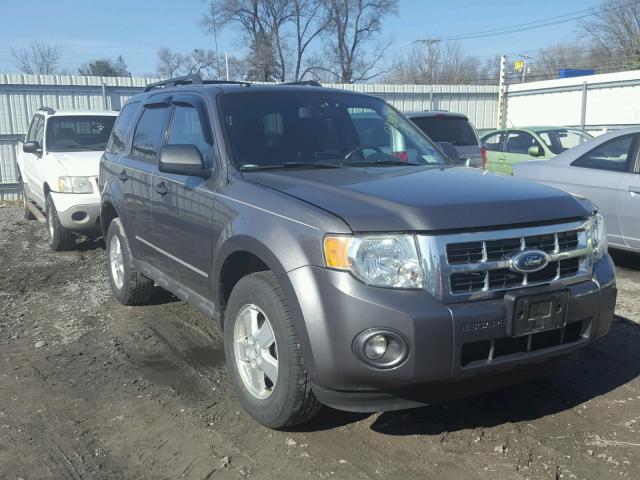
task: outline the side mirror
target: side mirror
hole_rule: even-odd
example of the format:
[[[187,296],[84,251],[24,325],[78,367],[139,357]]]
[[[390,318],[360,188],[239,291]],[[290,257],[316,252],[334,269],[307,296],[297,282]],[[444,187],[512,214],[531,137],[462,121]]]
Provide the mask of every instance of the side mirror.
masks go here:
[[[456,147],[452,143],[448,142],[438,142],[438,144],[441,148],[445,155],[456,164],[460,164],[460,158],[459,153]]]
[[[544,155],[544,151],[542,147],[540,146],[530,146],[528,150],[528,154],[531,156],[535,157],[539,157]]]
[[[23,152],[25,153],[40,154],[42,153],[42,148],[38,141],[32,141],[23,143]]]
[[[189,144],[176,144],[174,145],[165,145],[160,148],[158,162],[158,168],[160,172],[205,178],[209,178],[211,174],[210,170],[205,167],[204,161],[201,152],[195,145]]]

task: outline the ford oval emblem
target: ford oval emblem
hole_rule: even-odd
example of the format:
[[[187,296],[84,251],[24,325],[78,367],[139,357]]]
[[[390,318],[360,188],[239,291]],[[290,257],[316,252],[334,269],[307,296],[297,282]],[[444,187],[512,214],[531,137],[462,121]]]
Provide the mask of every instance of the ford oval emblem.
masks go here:
[[[545,252],[538,250],[526,250],[519,253],[512,257],[510,261],[510,268],[514,271],[521,273],[531,273],[539,271],[545,268],[549,262],[549,257]]]

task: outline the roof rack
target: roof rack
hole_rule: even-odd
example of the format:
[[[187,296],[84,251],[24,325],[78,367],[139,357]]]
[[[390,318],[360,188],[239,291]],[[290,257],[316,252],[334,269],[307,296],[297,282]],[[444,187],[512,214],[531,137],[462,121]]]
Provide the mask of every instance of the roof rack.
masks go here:
[[[304,80],[306,81],[301,81],[285,82],[278,84],[281,85],[293,85],[308,86],[321,87],[322,85],[318,81],[314,80]]]
[[[49,107],[41,107],[36,111],[42,111],[47,113],[51,115],[55,114],[55,110],[53,108]]]
[[[181,85],[192,85],[215,84],[237,84],[250,85],[250,83],[241,81],[217,80],[203,80],[199,74],[193,74],[185,76],[172,78],[165,80],[149,84],[146,86],[144,92],[147,92],[157,88],[164,88],[173,87]]]

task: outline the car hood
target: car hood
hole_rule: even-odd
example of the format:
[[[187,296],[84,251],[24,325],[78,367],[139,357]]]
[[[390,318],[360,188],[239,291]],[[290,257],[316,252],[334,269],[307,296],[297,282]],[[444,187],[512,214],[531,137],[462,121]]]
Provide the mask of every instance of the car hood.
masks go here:
[[[47,159],[51,159],[57,162],[69,176],[89,176],[94,177],[98,176],[99,170],[99,162],[103,152],[101,151],[83,151],[79,152],[51,152],[47,155]]]
[[[327,170],[268,171],[243,173],[248,180],[276,190],[328,211],[342,218],[354,231],[363,232],[386,231],[427,231],[478,228],[558,220],[589,215],[589,210],[570,195],[557,189],[504,176],[486,175],[472,169],[428,167],[403,167],[397,168],[373,167],[369,168],[346,168]]]

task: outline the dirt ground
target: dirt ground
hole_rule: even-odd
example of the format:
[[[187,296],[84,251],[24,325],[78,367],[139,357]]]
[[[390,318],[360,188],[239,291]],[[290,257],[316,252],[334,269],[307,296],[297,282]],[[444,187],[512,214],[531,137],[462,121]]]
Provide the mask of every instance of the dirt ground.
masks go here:
[[[213,323],[189,306],[158,289],[151,306],[123,307],[109,296],[102,245],[84,241],[72,252],[56,253],[47,249],[44,225],[22,219],[18,207],[0,205],[0,479],[97,479],[110,478],[269,479],[331,478],[338,479],[600,479],[621,478],[640,479],[640,257],[616,254],[620,291],[618,316],[608,337],[583,351],[582,356],[547,378],[449,404],[399,412],[370,415],[351,414],[325,409],[317,420],[291,432],[273,432],[256,424],[241,410],[226,373],[220,332]]]

